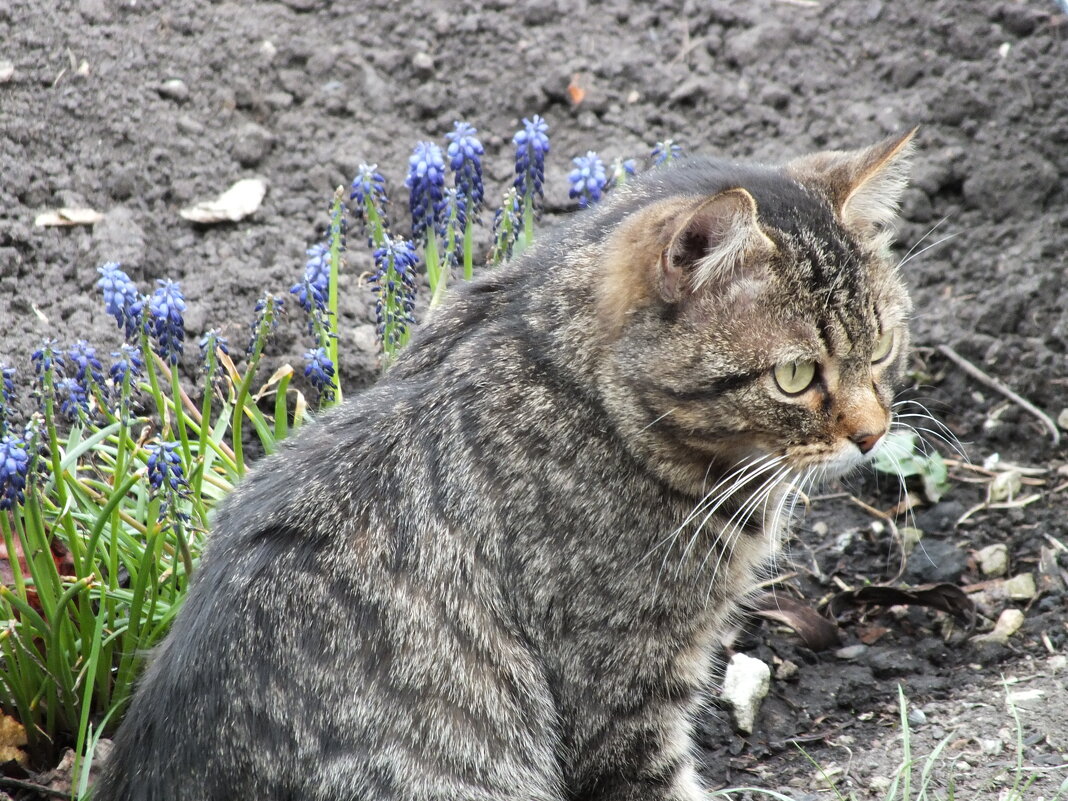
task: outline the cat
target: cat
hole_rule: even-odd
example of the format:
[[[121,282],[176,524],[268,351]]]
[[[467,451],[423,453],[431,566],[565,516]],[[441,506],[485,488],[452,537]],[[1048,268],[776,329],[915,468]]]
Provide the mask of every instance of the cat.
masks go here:
[[[773,168],[694,158],[629,181],[510,263],[457,288],[378,384],[342,405],[261,462],[222,507],[184,608],[139,683],[94,796],[99,801],[271,800],[570,801],[601,799],[694,801],[704,797],[692,754],[691,726],[711,674],[717,639],[779,546],[792,497],[815,480],[853,470],[870,458],[889,428],[891,399],[908,347],[909,298],[888,246],[912,148],[911,133],[861,150],[816,153]]]

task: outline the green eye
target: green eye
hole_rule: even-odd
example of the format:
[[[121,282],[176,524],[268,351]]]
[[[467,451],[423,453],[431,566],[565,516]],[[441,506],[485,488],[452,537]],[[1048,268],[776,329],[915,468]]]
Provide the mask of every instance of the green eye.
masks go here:
[[[882,335],[876,344],[872,354],[871,360],[873,364],[884,361],[892,352],[894,341],[893,331],[888,331]]]
[[[779,365],[774,370],[774,378],[780,390],[786,395],[796,395],[802,393],[812,385],[816,374],[816,365],[814,361],[795,361]]]

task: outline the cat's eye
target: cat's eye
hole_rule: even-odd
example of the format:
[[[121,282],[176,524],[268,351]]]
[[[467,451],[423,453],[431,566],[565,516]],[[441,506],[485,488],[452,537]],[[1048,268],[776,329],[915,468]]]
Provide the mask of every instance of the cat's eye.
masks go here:
[[[797,395],[808,389],[812,384],[816,375],[816,362],[800,360],[778,365],[774,370],[774,378],[780,390],[786,395]]]
[[[880,338],[876,344],[872,354],[871,360],[873,364],[881,362],[888,358],[892,351],[894,342],[893,331],[886,331]]]

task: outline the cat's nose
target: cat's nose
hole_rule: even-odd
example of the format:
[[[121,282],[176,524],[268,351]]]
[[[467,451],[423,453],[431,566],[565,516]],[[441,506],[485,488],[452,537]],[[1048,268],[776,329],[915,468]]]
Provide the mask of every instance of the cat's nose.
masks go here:
[[[859,432],[850,437],[852,442],[857,445],[862,454],[866,455],[877,445],[884,432],[877,433]]]

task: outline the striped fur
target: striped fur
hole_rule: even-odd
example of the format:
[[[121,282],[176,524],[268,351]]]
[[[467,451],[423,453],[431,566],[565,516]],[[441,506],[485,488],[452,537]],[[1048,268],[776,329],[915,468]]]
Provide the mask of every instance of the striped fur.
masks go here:
[[[721,632],[778,546],[792,490],[820,471],[848,469],[861,461],[848,439],[855,410],[882,408],[902,360],[908,304],[900,280],[835,199],[857,196],[780,168],[744,167],[708,160],[688,162],[628,184],[515,262],[459,288],[380,383],[323,418],[261,463],[223,506],[188,600],[139,685],[96,797],[99,801],[213,801],[227,799],[330,801],[700,799],[689,736]],[[828,384],[802,399],[781,397],[769,375],[777,362],[797,358],[822,358]],[[895,356],[884,369],[869,364],[875,338],[889,326],[902,329]],[[899,151],[886,146],[834,157],[829,163],[894,161]]]

